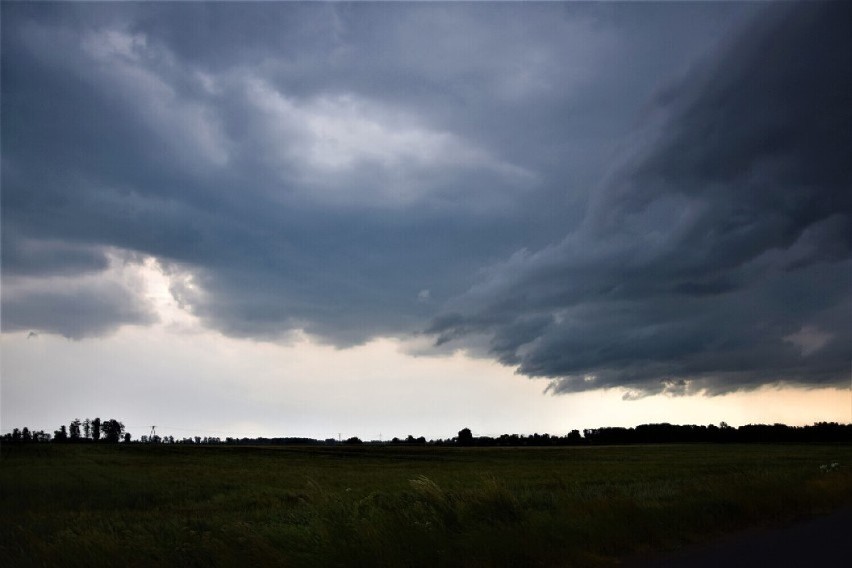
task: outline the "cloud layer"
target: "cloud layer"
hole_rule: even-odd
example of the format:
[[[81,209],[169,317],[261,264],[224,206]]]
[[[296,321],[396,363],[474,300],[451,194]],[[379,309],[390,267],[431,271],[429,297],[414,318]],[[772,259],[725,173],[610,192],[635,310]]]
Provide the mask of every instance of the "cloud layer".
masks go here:
[[[524,251],[491,268],[487,277],[455,302],[455,309],[435,320],[431,329],[442,343],[477,332],[490,337],[490,351],[525,375],[555,378],[551,386],[557,393],[621,385],[642,393],[720,392],[780,381],[812,385],[841,382],[848,373],[852,307],[852,122],[849,103],[852,90],[852,39],[848,6],[818,5],[771,12],[719,53],[655,98],[657,119],[638,137],[636,149],[604,183],[582,224],[559,243],[533,253]]]
[[[236,337],[279,338],[301,329],[337,346],[426,331],[448,347],[464,347],[518,368],[523,375],[549,377],[556,392],[622,385],[640,393],[743,389],[780,380],[809,384],[837,383],[847,368],[850,333],[850,151],[848,7],[842,6],[515,4],[15,4],[3,4],[2,33],[2,297],[3,331],[32,329],[76,338],[104,336],[122,325],[148,325],[154,317],[149,301],[119,268],[153,256],[168,274],[191,275],[192,287],[175,277],[171,293],[209,327]]]

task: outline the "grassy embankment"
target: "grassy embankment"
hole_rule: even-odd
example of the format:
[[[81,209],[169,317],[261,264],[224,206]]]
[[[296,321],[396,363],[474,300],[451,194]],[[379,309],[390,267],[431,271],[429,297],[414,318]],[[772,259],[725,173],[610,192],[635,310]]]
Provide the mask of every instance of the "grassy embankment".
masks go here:
[[[3,447],[0,465],[0,563],[5,566],[189,566],[272,565],[299,566],[594,566],[611,564],[619,557],[701,540],[746,526],[777,523],[852,503],[852,446],[721,446],[717,445],[501,449],[365,447],[273,448],[157,446],[79,446],[33,445]],[[836,471],[822,472],[821,465],[840,462]]]

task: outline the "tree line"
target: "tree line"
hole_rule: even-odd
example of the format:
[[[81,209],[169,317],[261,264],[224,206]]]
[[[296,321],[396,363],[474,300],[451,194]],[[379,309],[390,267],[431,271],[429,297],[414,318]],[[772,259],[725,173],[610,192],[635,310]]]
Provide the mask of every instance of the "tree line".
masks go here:
[[[582,435],[576,429],[564,436],[552,436],[548,434],[525,436],[503,434],[498,437],[474,437],[468,428],[459,432],[456,438],[437,443],[468,446],[556,446],[693,443],[852,443],[852,424],[840,424],[836,422],[820,422],[807,426],[790,426],[783,424],[749,424],[733,428],[722,421],[719,425],[675,425],[667,423],[645,424],[630,428],[624,427],[606,427],[583,430]]]
[[[61,443],[116,443],[123,441],[127,443],[131,442],[131,434],[125,431],[125,427],[123,423],[115,419],[102,420],[97,417],[92,419],[87,418],[81,421],[78,417],[71,421],[69,425],[62,425],[51,434],[42,430],[34,431],[26,427],[20,428],[14,428],[12,432],[4,434],[1,438],[3,442],[22,443],[44,443],[48,442]]]
[[[718,425],[675,425],[667,423],[644,424],[634,427],[606,427],[572,431],[563,436],[535,433],[531,435],[505,434],[498,436],[474,436],[469,428],[464,428],[453,438],[428,440],[424,436],[416,437],[409,435],[403,439],[395,437],[388,441],[362,441],[358,436],[342,440],[330,438],[324,440],[300,437],[259,437],[227,438],[197,436],[176,439],[172,436],[142,436],[138,442],[164,444],[287,445],[328,445],[443,446],[483,447],[566,446],[677,443],[852,443],[852,424],[840,424],[836,422],[818,422],[808,426],[790,426],[783,424],[754,424],[732,427],[723,422]],[[115,419],[105,420],[95,418],[82,420],[76,419],[54,431],[52,435],[43,431],[32,431],[26,427],[4,434],[0,440],[13,443],[106,443],[131,442],[131,434],[125,431],[123,423]]]

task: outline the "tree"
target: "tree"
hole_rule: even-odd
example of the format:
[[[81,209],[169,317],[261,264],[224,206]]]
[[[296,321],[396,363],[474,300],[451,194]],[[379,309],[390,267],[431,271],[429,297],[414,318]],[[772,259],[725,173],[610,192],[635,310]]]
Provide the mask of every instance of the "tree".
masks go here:
[[[124,442],[126,443],[130,443],[131,439],[131,434],[129,433],[125,433],[124,436]]]
[[[91,423],[90,419],[86,418],[83,422],[83,428],[84,436],[86,439],[90,438],[91,428]]]
[[[75,418],[70,424],[69,429],[69,436],[72,441],[79,441],[81,432],[81,422],[79,418]]]
[[[469,446],[473,444],[473,438],[471,430],[468,428],[464,428],[458,432],[458,444],[464,446]]]
[[[92,433],[92,438],[95,442],[99,441],[101,434],[101,419],[97,417],[92,419],[91,423]]]
[[[106,420],[102,425],[102,429],[104,434],[105,441],[111,443],[118,443],[124,431],[124,425],[120,422],[114,419]]]
[[[54,431],[54,441],[63,442],[67,441],[68,436],[67,431],[65,425],[61,425],[59,430]]]
[[[21,437],[23,442],[28,442],[32,441],[32,437],[30,431],[28,427],[24,427],[21,433]]]

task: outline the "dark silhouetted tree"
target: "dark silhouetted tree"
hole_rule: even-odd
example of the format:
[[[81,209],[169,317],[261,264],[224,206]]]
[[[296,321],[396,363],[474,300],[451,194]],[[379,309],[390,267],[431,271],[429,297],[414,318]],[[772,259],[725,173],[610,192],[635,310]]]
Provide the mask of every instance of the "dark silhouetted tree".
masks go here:
[[[575,429],[570,432],[566,437],[567,443],[572,444],[579,444],[583,441],[579,431]]]
[[[458,432],[458,444],[464,446],[469,446],[473,444],[473,438],[471,430],[468,428],[464,428]]]
[[[101,419],[97,417],[92,419],[91,423],[92,433],[92,438],[95,442],[99,441],[101,434]]]
[[[125,433],[124,436],[124,442],[126,443],[130,443],[131,439],[131,434],[129,433]]]
[[[68,437],[67,431],[65,425],[61,425],[59,430],[54,431],[54,441],[59,442],[63,442],[67,441]]]
[[[21,438],[23,442],[28,442],[32,441],[32,436],[28,427],[24,427],[21,432]]]
[[[83,426],[84,437],[87,439],[91,438],[90,437],[91,431],[91,423],[90,419],[86,418],[83,422],[82,426]]]
[[[81,422],[79,418],[75,418],[70,424],[69,429],[69,436],[72,441],[79,441],[81,434]]]
[[[124,425],[120,422],[114,419],[106,420],[102,425],[102,428],[104,436],[106,442],[113,443],[118,443],[124,431]]]

